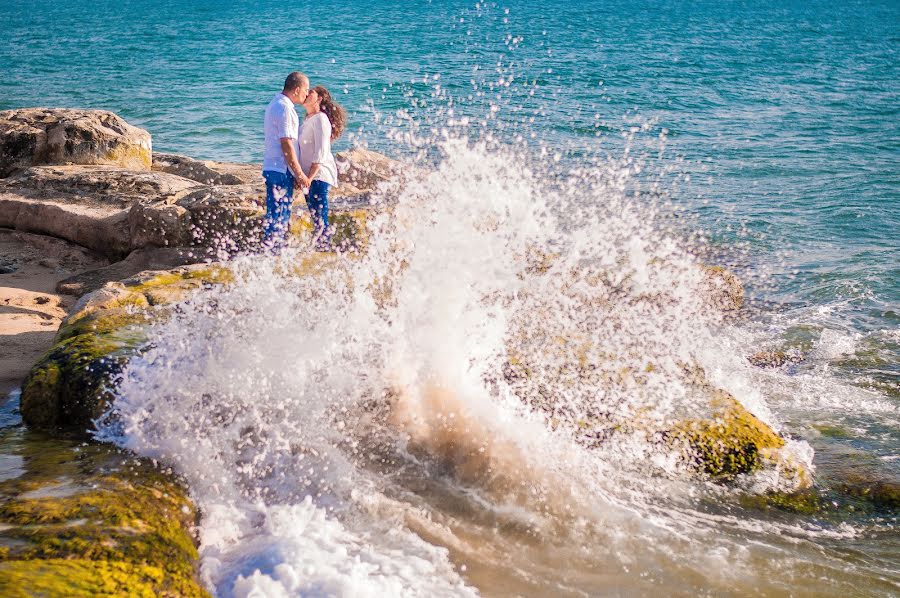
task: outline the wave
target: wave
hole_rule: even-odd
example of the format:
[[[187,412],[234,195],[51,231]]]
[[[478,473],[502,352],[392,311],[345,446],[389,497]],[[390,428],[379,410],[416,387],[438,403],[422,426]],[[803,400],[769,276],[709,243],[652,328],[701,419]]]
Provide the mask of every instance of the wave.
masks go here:
[[[629,169],[589,167],[548,181],[526,156],[488,144],[445,139],[436,167],[405,163],[405,176],[384,187],[365,255],[323,256],[292,250],[277,258],[243,255],[232,262],[237,284],[205,291],[179,306],[172,318],[149,330],[150,349],[130,363],[118,387],[114,421],[100,436],[171,464],[184,476],[203,515],[200,525],[202,576],[218,595],[414,595],[539,594],[646,593],[676,586],[682,593],[771,591],[823,574],[845,589],[879,569],[874,565],[846,572],[839,542],[859,535],[857,528],[731,514],[732,491],[690,473],[681,454],[653,433],[680,419],[709,415],[710,399],[685,372],[699,371],[776,429],[781,426],[733,339],[735,324],[709,300],[697,247],[657,225],[662,207],[629,192]],[[785,481],[766,471],[743,485],[757,492],[778,488]],[[812,451],[804,441],[791,440],[785,450],[811,468]],[[776,553],[784,568],[772,573],[765,560]]]

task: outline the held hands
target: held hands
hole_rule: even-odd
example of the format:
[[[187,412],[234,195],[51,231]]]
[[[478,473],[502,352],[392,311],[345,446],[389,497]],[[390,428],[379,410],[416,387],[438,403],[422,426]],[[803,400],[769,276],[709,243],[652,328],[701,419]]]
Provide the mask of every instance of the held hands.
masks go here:
[[[292,174],[295,180],[295,184],[301,188],[308,188],[313,180],[304,174],[301,168],[296,166],[291,168]]]

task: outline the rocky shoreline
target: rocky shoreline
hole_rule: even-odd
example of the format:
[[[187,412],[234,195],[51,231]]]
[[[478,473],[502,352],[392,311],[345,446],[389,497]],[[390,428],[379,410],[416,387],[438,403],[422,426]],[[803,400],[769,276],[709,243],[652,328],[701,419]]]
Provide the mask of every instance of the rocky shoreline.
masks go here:
[[[152,154],[150,134],[105,111],[26,109],[0,113],[0,231],[9,296],[4,299],[13,320],[4,323],[10,367],[4,367],[4,395],[22,383],[21,416],[26,425],[4,428],[4,443],[18,448],[11,471],[0,470],[0,594],[7,596],[55,595],[78,596],[111,595],[208,596],[198,578],[193,527],[198,515],[178,478],[146,459],[88,440],[89,431],[109,403],[109,379],[141,345],[141,329],[151,318],[148,308],[176,301],[201,287],[226,281],[228,271],[214,264],[239,251],[257,248],[266,193],[258,165],[200,161],[173,154]],[[333,217],[336,245],[347,251],[361,248],[371,189],[392,175],[393,161],[374,153],[356,148],[339,156],[346,183],[333,191]],[[39,329],[25,348],[20,321],[28,315]],[[292,225],[296,237],[308,235],[312,227],[301,215]]]
[[[41,337],[49,349],[33,366],[22,384],[21,415],[28,428],[12,435],[33,435],[41,449],[14,476],[0,477],[0,594],[7,595],[61,595],[91,595],[122,592],[163,596],[207,595],[198,579],[193,529],[197,514],[178,478],[147,461],[98,443],[82,443],[95,421],[109,410],[111,385],[130,357],[142,351],[147,324],[166,317],[172,305],[206,288],[235,282],[227,261],[233,254],[258,248],[265,193],[263,181],[257,165],[201,161],[182,156],[153,153],[150,135],[106,111],[28,109],[0,112],[0,227],[6,235],[40,235],[76,245],[88,253],[75,274],[54,279],[58,311],[69,311],[56,333]],[[682,447],[698,474],[726,483],[741,474],[772,466],[795,476],[797,489],[808,489],[813,479],[802,467],[779,457],[785,439],[741,406],[732,396],[707,384],[704,374],[686,365],[685,374],[710,400],[710,415],[654,432],[659,441]],[[337,156],[346,183],[334,190],[332,205],[336,244],[341,251],[364,252],[372,193],[397,170],[394,161],[375,153],[358,148]],[[740,310],[744,292],[739,280],[723,268],[706,268],[711,305],[723,310]],[[510,362],[505,376],[528,392],[528,364]],[[294,220],[294,234],[302,239],[311,227],[302,215]],[[332,263],[330,254],[309,254],[310,263],[326,268]]]

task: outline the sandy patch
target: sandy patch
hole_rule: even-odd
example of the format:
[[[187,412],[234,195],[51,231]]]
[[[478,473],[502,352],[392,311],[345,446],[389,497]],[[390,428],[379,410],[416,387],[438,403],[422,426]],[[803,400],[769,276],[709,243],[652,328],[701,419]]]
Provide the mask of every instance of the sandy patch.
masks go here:
[[[56,294],[55,287],[57,282],[85,270],[97,268],[107,264],[106,260],[81,247],[59,239],[0,228],[0,399],[19,386],[31,367],[50,346],[61,321],[76,298]]]

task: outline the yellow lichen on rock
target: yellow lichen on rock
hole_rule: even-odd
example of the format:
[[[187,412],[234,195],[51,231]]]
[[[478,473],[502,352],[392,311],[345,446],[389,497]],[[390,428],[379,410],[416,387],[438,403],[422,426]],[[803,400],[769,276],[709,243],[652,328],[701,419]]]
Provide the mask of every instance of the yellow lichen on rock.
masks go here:
[[[114,146],[106,153],[105,158],[106,162],[137,170],[150,170],[152,165],[152,151],[149,141],[146,146],[137,144],[133,145],[120,145]]]
[[[209,596],[196,579],[195,563],[197,555],[190,529],[198,516],[182,485],[150,463],[106,445],[80,445],[62,440],[31,438],[22,445],[27,471],[19,477],[0,482],[0,541],[6,549],[0,552],[0,596]]]
[[[334,249],[340,251],[357,251],[365,248],[368,241],[367,222],[369,212],[365,209],[333,211],[329,216],[329,223],[331,230],[331,244]],[[292,221],[292,234],[297,237],[306,238],[311,236],[313,229],[313,225],[309,215],[304,213]]]
[[[665,433],[665,437],[674,444],[684,445],[685,458],[699,469],[712,476],[729,478],[739,474],[749,473],[762,467],[766,459],[772,458],[772,451],[784,447],[784,440],[767,425],[752,414],[735,399],[723,391],[717,391],[711,403],[712,415],[706,418],[683,420]]]

